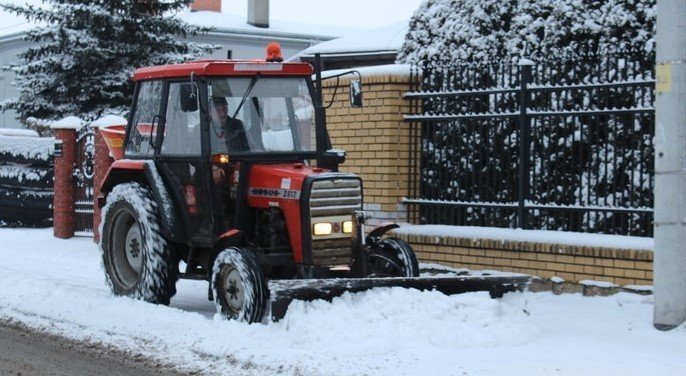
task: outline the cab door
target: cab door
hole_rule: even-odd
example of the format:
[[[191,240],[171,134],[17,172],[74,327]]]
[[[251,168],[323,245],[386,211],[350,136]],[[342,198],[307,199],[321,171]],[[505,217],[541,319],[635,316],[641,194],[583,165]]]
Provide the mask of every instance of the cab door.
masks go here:
[[[212,247],[214,242],[213,217],[209,191],[208,163],[203,156],[201,123],[199,99],[196,93],[196,106],[182,105],[182,93],[186,95],[191,88],[198,94],[197,87],[187,81],[179,82],[169,81],[166,90],[166,100],[163,104],[163,120],[164,124],[160,132],[162,141],[159,146],[156,161],[157,167],[169,191],[177,205],[189,245],[196,247]]]

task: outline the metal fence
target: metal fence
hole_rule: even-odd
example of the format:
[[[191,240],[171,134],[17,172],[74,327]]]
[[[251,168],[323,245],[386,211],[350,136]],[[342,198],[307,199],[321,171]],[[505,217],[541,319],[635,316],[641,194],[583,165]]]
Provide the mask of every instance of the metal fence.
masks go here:
[[[412,87],[405,97],[411,101],[411,113],[404,117],[411,125],[409,192],[404,202],[410,205],[410,221],[418,223],[507,227],[652,236],[654,151],[654,54],[631,51],[610,55],[585,55],[535,62],[524,59],[514,62],[460,63],[448,67],[416,66],[412,69]]]

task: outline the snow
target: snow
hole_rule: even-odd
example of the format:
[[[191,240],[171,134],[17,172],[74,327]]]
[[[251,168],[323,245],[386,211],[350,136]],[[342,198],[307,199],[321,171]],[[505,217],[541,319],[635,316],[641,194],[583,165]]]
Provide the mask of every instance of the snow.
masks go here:
[[[408,19],[380,28],[363,32],[352,36],[339,38],[329,41],[323,42],[302,51],[299,55],[313,55],[317,53],[324,54],[338,54],[368,52],[397,52],[401,48],[408,29]]]
[[[15,156],[22,156],[26,159],[37,159],[47,161],[52,155],[54,151],[55,138],[42,138],[19,136],[4,136],[0,135],[0,153],[6,153]]]
[[[423,235],[439,237],[460,237],[476,239],[488,239],[506,241],[519,241],[537,243],[566,244],[571,245],[652,251],[654,247],[653,238],[598,234],[555,231],[529,230],[487,227],[434,225],[404,225],[394,230],[397,234],[406,234]]]
[[[12,136],[33,137],[37,137],[39,136],[37,132],[33,130],[23,129],[18,129],[0,128],[0,136]]]
[[[604,288],[613,288],[618,287],[618,285],[613,283],[604,281],[587,280],[583,280],[578,283],[585,286],[590,286]]]
[[[75,116],[68,116],[63,118],[52,123],[50,127],[52,129],[72,129],[79,130],[84,126],[85,122],[81,119]]]
[[[508,294],[503,299],[491,300],[486,293],[470,293],[448,297],[439,293],[390,288],[340,296],[331,303],[323,301],[293,303],[283,321],[261,325],[249,325],[215,319],[214,305],[207,301],[207,283],[197,281],[179,281],[177,294],[169,307],[113,296],[105,286],[97,246],[88,238],[54,239],[51,229],[0,229],[0,319],[12,318],[30,326],[72,338],[114,346],[178,365],[180,371],[200,371],[204,374],[261,375],[272,374],[299,375],[551,375],[681,375],[686,366],[683,350],[686,346],[686,325],[665,333],[652,327],[653,297],[625,293],[604,297],[584,297],[579,294],[525,293]]]
[[[118,125],[122,125],[127,126],[127,120],[123,117],[116,115],[106,115],[92,122],[90,126],[98,128],[101,127],[105,127]]]
[[[409,64],[389,64],[385,65],[381,65],[346,69],[342,69],[323,71],[322,74],[322,78],[332,77],[333,76],[354,70],[360,73],[361,77],[366,77],[384,75],[388,75],[409,76],[411,67]],[[353,73],[345,77],[349,77],[358,78]]]

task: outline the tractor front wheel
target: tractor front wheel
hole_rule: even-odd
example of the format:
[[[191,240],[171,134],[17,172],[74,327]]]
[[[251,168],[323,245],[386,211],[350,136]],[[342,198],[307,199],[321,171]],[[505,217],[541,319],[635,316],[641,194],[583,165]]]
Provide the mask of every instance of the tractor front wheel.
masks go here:
[[[391,237],[382,240],[369,252],[369,277],[415,277],[419,276],[419,268],[416,256],[410,245],[401,239]]]
[[[217,312],[226,318],[251,323],[262,321],[268,299],[268,287],[261,268],[254,254],[246,249],[235,247],[225,249],[219,253],[214,262],[211,285]]]

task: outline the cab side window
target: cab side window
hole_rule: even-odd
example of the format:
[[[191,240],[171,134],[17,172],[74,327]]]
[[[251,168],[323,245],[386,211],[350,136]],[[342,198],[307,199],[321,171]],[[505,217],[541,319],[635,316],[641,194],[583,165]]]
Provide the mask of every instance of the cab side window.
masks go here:
[[[167,155],[201,155],[201,150],[200,116],[197,103],[193,111],[184,110],[181,97],[182,93],[182,87],[189,83],[170,83],[166,115],[166,125],[164,131],[164,139],[161,146],[161,153]]]
[[[162,81],[147,81],[140,84],[135,112],[132,119],[129,140],[127,144],[126,153],[130,155],[141,156],[150,156],[154,153],[153,142],[150,141],[155,139],[157,132],[157,126],[159,123],[159,116],[162,93]]]

